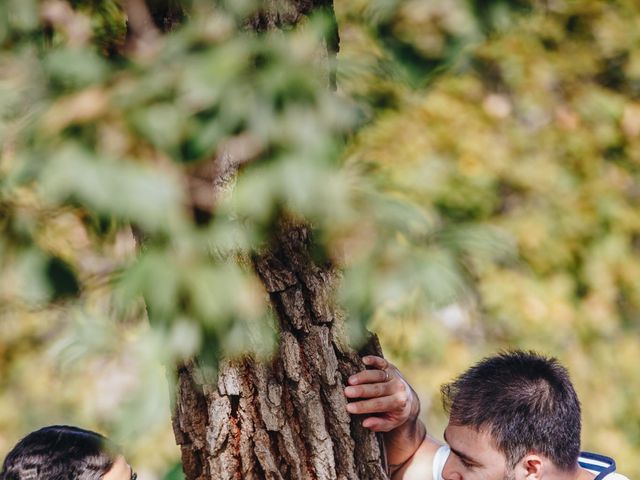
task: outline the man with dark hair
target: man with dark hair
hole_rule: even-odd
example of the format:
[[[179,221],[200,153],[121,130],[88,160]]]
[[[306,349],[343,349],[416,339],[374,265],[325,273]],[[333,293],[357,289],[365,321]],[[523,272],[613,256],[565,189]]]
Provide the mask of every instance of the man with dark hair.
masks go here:
[[[5,459],[0,474],[0,480],[136,480],[136,475],[113,443],[98,433],[71,426],[49,426],[33,432],[24,437],[9,453]]]
[[[426,429],[418,417],[420,407],[417,396],[395,367],[380,357],[370,356],[362,360],[370,368],[351,377],[344,394],[353,401],[346,407],[351,414],[370,415],[363,420],[363,425],[374,431],[383,432],[392,479],[423,480],[629,480],[615,472],[615,462],[608,457],[580,452],[581,415],[580,404],[567,371],[554,359],[544,357],[532,352],[513,351],[486,358],[466,371],[451,383],[442,387],[443,403],[449,414],[449,422],[443,435],[447,445],[442,445],[427,434]]]

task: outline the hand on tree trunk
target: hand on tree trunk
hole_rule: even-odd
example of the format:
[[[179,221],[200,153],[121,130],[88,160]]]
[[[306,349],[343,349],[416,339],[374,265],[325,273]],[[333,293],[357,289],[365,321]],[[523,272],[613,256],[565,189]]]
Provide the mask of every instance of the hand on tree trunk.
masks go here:
[[[366,416],[362,423],[364,427],[376,432],[385,432],[384,437],[388,463],[392,473],[411,458],[426,437],[426,428],[419,419],[420,403],[417,395],[396,367],[383,358],[376,356],[365,356],[363,361],[369,368],[350,377],[348,381],[349,386],[345,388],[345,394],[348,399],[355,399],[346,406],[349,413]]]

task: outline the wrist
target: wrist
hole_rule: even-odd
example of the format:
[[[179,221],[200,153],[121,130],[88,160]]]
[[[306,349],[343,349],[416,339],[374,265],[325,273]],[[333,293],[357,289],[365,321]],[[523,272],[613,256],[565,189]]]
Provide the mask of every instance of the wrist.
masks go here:
[[[393,478],[393,474],[402,469],[413,457],[427,437],[427,431],[425,425],[418,419],[414,422],[408,421],[404,424],[391,432],[387,432],[384,436],[389,472]]]

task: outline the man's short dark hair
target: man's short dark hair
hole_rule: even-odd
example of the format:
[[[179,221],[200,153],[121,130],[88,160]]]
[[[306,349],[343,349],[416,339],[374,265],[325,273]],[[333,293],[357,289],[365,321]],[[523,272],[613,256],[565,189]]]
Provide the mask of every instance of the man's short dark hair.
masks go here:
[[[104,474],[110,470],[118,453],[116,447],[103,436],[94,432],[71,426],[49,426],[33,432],[29,434],[20,441],[5,458],[0,476],[0,480],[100,480]]]
[[[566,369],[553,358],[546,358],[533,352],[513,351],[486,358],[465,372],[453,382],[442,387],[444,408],[450,413],[450,424],[470,427],[489,432],[499,451],[503,452],[512,469],[527,453],[533,452],[545,455],[559,468],[567,471],[575,468],[580,451],[581,415],[580,404]]]

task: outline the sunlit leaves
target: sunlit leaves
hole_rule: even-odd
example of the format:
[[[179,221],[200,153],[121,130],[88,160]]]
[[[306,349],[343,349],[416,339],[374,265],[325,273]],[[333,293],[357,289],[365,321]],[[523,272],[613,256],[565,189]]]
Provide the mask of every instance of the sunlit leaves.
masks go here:
[[[157,169],[145,168],[132,162],[120,161],[98,157],[92,152],[73,145],[68,145],[55,152],[51,152],[48,165],[43,170],[39,187],[45,197],[57,202],[79,202],[95,212],[134,222],[151,230],[161,230],[171,222],[180,202],[180,190],[168,175],[164,175]]]
[[[353,23],[357,24],[359,37],[347,47],[344,54],[349,60],[343,69],[347,87],[352,92],[362,96],[378,108],[397,107],[399,99],[392,97],[402,93],[403,85],[412,88],[424,86],[452,67],[465,67],[470,59],[472,47],[488,37],[518,21],[520,15],[530,10],[533,2],[492,0],[479,2],[459,0],[445,2],[434,0],[399,1],[394,0],[356,1],[346,12],[357,18]],[[366,84],[361,85],[356,78],[367,79]]]
[[[317,54],[318,39],[327,33],[327,22],[311,20],[303,28],[255,35],[234,28],[233,13],[194,2],[199,17],[158,41],[153,55],[114,59],[96,46],[97,37],[88,35],[84,42],[75,41],[63,23],[51,19],[53,38],[50,47],[36,49],[44,69],[32,73],[33,84],[46,85],[41,116],[21,132],[15,172],[5,194],[10,195],[13,187],[33,188],[49,209],[72,206],[87,215],[89,224],[134,224],[147,248],[134,263],[125,262],[112,268],[119,273],[115,286],[133,303],[138,296],[146,300],[152,322],[171,323],[174,318],[189,318],[215,333],[218,342],[243,319],[261,317],[265,302],[245,271],[229,270],[228,260],[264,246],[282,214],[306,219],[313,227],[324,257],[342,261],[368,272],[355,301],[345,298],[345,305],[358,305],[352,315],[360,317],[380,306],[403,302],[406,297],[421,291],[428,306],[442,307],[464,292],[466,271],[456,256],[475,256],[472,246],[453,235],[445,239],[442,217],[467,221],[488,216],[496,207],[497,197],[484,191],[493,184],[490,176],[461,175],[457,188],[439,188],[437,179],[427,177],[434,204],[417,206],[411,195],[398,196],[382,177],[370,182],[358,169],[342,169],[343,142],[358,123],[355,108],[329,91],[331,60]],[[363,7],[383,46],[391,51],[391,63],[413,69],[412,77],[424,77],[438,64],[445,64],[455,56],[454,50],[477,30],[466,6],[390,2]],[[193,222],[187,185],[195,169],[213,161],[213,176],[225,168],[242,169],[227,197],[208,200],[210,220]],[[118,32],[122,12],[107,1],[90,8],[80,3],[76,12],[67,13],[76,20],[103,14],[110,23],[93,22],[94,28]],[[364,245],[351,261],[346,245]],[[471,162],[478,152],[468,151]],[[369,236],[363,243],[361,230]]]

